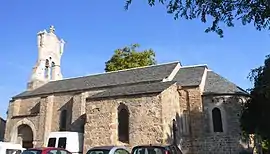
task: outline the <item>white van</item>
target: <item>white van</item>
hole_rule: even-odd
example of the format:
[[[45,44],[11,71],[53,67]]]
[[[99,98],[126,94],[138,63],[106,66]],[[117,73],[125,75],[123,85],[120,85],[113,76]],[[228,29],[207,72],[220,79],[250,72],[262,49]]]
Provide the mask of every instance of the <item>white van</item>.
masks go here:
[[[27,149],[23,148],[21,144],[17,144],[9,142],[0,142],[0,154],[20,154],[25,150]]]
[[[63,148],[67,150],[72,153],[77,154],[82,153],[83,151],[83,143],[84,137],[83,133],[73,132],[66,131],[63,131],[59,132],[51,132],[48,137],[46,146],[49,147]]]

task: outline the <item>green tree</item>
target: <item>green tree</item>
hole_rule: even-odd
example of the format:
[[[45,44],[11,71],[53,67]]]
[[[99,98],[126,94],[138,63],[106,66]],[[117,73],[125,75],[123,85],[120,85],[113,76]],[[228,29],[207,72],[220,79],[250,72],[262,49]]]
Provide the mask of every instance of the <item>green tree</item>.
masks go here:
[[[132,44],[132,45],[122,48],[115,50],[113,55],[110,60],[108,60],[105,64],[105,71],[108,72],[113,71],[126,69],[145,66],[156,64],[155,57],[155,53],[152,49],[148,49],[140,52],[141,51],[135,51],[139,48],[139,44]]]
[[[250,24],[248,23],[253,23],[257,30],[266,29],[270,30],[270,0],[157,0],[148,0],[148,4],[153,7],[156,3],[160,3],[166,6],[168,14],[173,14],[175,19],[177,19],[180,17],[190,20],[198,18],[204,23],[211,19],[212,23],[204,32],[215,32],[221,37],[223,37],[223,31],[220,27],[220,23],[224,23],[227,27],[233,27],[236,20],[241,20],[243,25]],[[125,8],[127,11],[132,1],[133,0],[126,0]]]
[[[252,70],[249,77],[254,82],[254,86],[250,91],[251,97],[250,99],[244,106],[240,122],[241,122],[241,126],[244,132],[250,134],[255,134],[259,136],[264,142],[263,146],[268,148],[269,150],[270,146],[270,121],[269,123],[270,115],[270,56],[268,55],[264,61],[264,65],[259,67]]]

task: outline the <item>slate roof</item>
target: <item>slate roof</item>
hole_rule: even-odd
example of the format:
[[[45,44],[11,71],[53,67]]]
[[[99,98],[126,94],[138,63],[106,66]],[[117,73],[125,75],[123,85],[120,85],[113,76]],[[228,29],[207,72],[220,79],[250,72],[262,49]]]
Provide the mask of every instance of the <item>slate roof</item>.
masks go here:
[[[227,79],[212,71],[208,70],[207,74],[206,81],[204,89],[204,95],[211,94],[239,94],[248,95],[248,93],[233,83],[227,80]]]
[[[170,63],[162,64],[145,67],[138,68],[112,72],[100,74],[81,77],[61,80],[55,81],[50,82],[34,90],[30,91],[26,91],[18,95],[13,97],[13,99],[23,97],[27,97],[32,96],[49,94],[54,93],[72,91],[76,91],[95,88],[101,88],[111,86],[121,85],[126,84],[139,83],[146,82],[161,81],[165,78],[168,77],[175,68],[179,62],[172,62]]]
[[[110,97],[123,96],[127,96],[144,94],[155,93],[160,93],[171,86],[173,84],[177,82],[173,81],[169,81],[167,82],[160,82],[148,83],[132,85],[127,85],[119,86],[111,88],[104,89],[104,91],[93,95],[87,98],[88,99],[106,98]]]
[[[172,84],[176,82],[181,86],[199,86],[202,80],[204,72],[207,67],[206,65],[191,66],[181,67],[175,76],[172,82],[161,82],[163,79],[168,77],[173,71],[180,62],[171,62],[173,63],[162,64],[151,66],[106,73],[93,75],[50,82],[34,90],[30,91],[26,91],[12,98],[14,99],[26,97],[30,97],[40,95],[48,95],[54,93],[95,89],[104,89],[106,90],[90,97],[92,98],[109,97],[124,95],[131,95],[156,92],[161,92],[161,90],[164,90]],[[248,94],[248,93],[223,77],[212,71],[207,70],[207,73],[205,86],[204,91],[204,95],[213,94]]]
[[[205,65],[198,65],[200,66],[196,66],[184,67],[180,68],[176,75],[175,76],[173,80],[176,81],[177,81],[178,84],[182,86],[196,86],[200,85],[205,69],[207,69],[207,66]]]

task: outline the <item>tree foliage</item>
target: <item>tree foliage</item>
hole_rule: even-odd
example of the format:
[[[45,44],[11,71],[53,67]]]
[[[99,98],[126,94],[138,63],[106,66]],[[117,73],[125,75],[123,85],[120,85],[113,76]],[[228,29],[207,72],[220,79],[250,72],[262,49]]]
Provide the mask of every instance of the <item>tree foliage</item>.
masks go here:
[[[108,60],[105,64],[105,71],[108,72],[113,71],[126,69],[145,66],[156,64],[155,57],[155,52],[151,49],[146,50],[139,52],[141,51],[135,51],[139,48],[139,44],[132,44],[132,45],[122,48],[115,50],[113,55],[110,60]]]
[[[265,142],[265,143],[269,143],[270,139],[270,85],[270,56],[268,55],[265,60],[264,65],[259,67],[252,70],[249,77],[254,82],[254,86],[250,91],[251,97],[249,101],[244,105],[243,112],[241,118],[241,126],[243,130],[244,131],[249,134],[256,134],[260,136]],[[270,146],[269,144],[266,145]]]
[[[166,6],[168,14],[173,14],[175,19],[177,19],[180,17],[190,20],[198,18],[204,23],[206,23],[208,19],[212,20],[212,24],[204,32],[215,32],[221,37],[223,37],[223,31],[220,27],[220,23],[225,23],[225,25],[229,27],[233,27],[236,20],[241,20],[243,25],[250,24],[248,23],[253,23],[257,30],[266,29],[270,30],[270,0],[158,0],[158,2],[155,0],[148,0],[148,4],[153,7],[156,3],[160,3]],[[132,2],[132,0],[126,0],[125,10],[127,10]]]

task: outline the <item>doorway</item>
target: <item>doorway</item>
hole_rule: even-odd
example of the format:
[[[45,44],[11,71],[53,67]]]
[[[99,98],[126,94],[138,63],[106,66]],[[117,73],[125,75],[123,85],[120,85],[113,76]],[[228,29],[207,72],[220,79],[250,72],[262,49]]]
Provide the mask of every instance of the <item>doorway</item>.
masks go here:
[[[33,148],[33,132],[30,126],[26,125],[27,124],[23,124],[19,126],[18,129],[18,139],[20,140],[23,147],[24,148],[28,149],[29,148]]]

